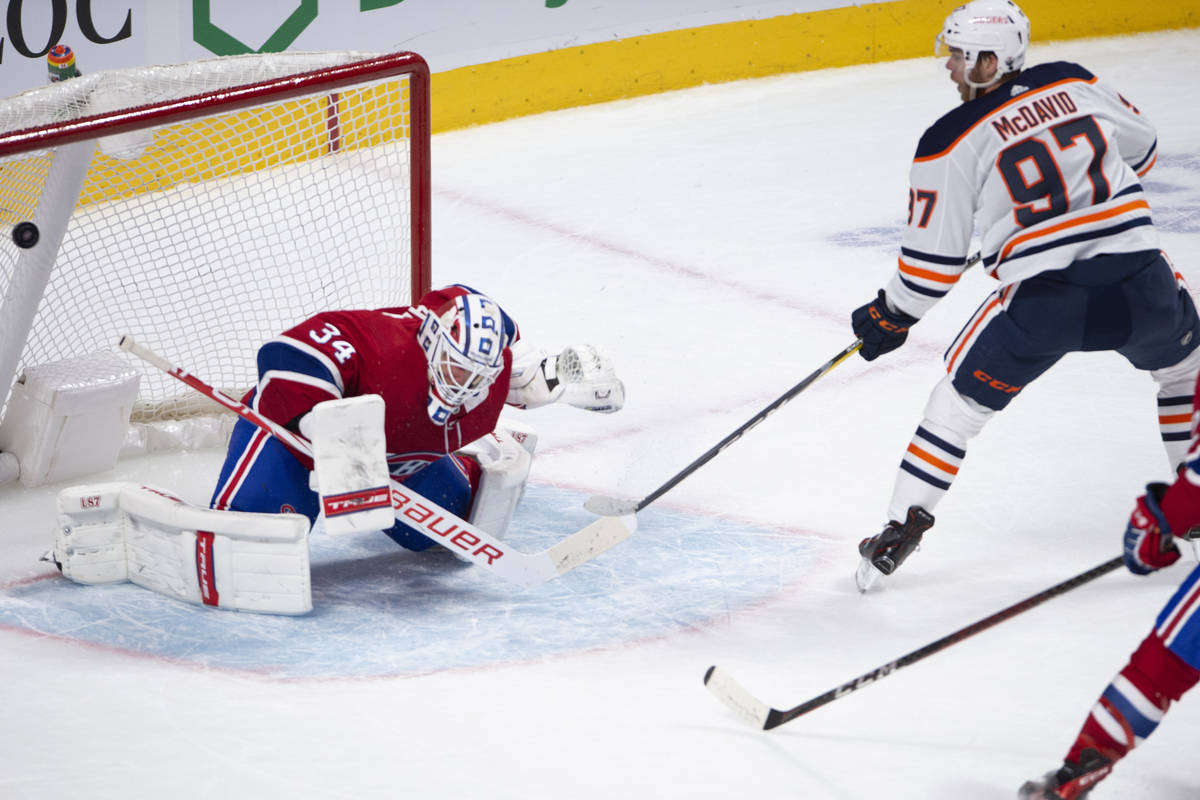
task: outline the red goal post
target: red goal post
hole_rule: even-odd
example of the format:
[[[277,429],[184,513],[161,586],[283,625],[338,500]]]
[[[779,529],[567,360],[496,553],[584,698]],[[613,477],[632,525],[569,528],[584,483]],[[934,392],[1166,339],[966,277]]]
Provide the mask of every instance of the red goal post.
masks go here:
[[[77,365],[95,352],[126,359],[116,346],[121,334],[131,334],[195,368],[228,393],[243,392],[256,380],[255,353],[259,345],[318,310],[406,305],[430,288],[430,114],[428,66],[417,54],[287,53],[228,57],[198,62],[87,74],[0,100],[0,400],[7,412],[11,387],[27,368],[47,364]],[[174,418],[194,411],[168,377],[143,372],[133,419]],[[12,233],[25,221],[36,223],[40,237],[32,248],[19,247]]]

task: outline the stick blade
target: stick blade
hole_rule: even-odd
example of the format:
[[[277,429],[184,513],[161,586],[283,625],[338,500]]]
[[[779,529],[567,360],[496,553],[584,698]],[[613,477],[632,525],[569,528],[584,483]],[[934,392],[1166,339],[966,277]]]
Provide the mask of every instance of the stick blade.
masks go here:
[[[560,575],[594,558],[628,538],[637,530],[636,516],[631,515],[619,517],[601,517],[553,547],[548,552],[556,575]]]
[[[757,729],[766,730],[772,709],[752,695],[727,673],[716,666],[711,666],[705,674],[704,683],[708,690],[748,725]]]
[[[624,517],[634,515],[637,510],[637,502],[610,497],[597,495],[589,498],[584,504],[585,509],[594,514],[605,517]]]

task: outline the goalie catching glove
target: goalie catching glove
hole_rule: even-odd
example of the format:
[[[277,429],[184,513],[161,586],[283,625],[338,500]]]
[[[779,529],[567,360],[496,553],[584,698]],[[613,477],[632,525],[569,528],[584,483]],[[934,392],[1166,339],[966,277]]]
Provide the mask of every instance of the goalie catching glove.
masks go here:
[[[514,362],[507,402],[521,408],[535,408],[560,401],[579,408],[600,413],[612,413],[623,408],[625,393],[623,382],[617,377],[611,361],[599,353],[592,345],[570,345],[556,355],[547,355],[542,350],[528,350],[514,353]],[[513,350],[521,350],[519,341]]]

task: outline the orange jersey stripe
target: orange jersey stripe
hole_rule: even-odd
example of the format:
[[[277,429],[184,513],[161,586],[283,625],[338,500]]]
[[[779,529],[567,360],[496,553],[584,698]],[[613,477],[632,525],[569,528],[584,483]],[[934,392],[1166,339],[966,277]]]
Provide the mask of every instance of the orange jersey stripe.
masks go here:
[[[1141,208],[1149,210],[1149,204],[1144,200],[1136,200],[1106,211],[1091,214],[1075,219],[1062,222],[1044,229],[1023,234],[1013,238],[1002,249],[997,262],[1002,261],[1007,258],[1014,248],[1021,244],[1060,232],[1071,228],[1106,219]]]
[[[918,447],[911,442],[907,450],[922,460],[952,475],[957,475],[958,468],[934,456]]]
[[[1152,168],[1156,164],[1157,158],[1157,154],[1156,152],[1150,163],[1141,170],[1137,172],[1138,177],[1142,177],[1146,175]]]
[[[963,350],[970,341],[978,328],[996,306],[1001,304],[1016,284],[1007,287],[991,302],[984,309],[969,331],[964,335],[960,344],[954,353],[947,365],[947,370],[948,374],[952,374],[956,363]]]
[[[993,119],[998,113],[1012,105],[1028,101],[1030,96],[1021,94],[995,109],[985,117],[976,122],[942,151],[933,155],[915,158],[914,162],[932,161],[945,155],[951,151],[978,126]],[[1094,77],[1088,81],[1081,78],[1068,78],[1052,83],[1040,88],[1037,92],[1039,94],[1055,87],[1074,82],[1095,83],[1098,79]]]
[[[1189,423],[1192,415],[1189,413],[1184,414],[1166,415],[1159,415],[1158,419],[1160,424],[1168,424]]]
[[[950,276],[940,273],[915,267],[903,261],[903,259],[898,259],[899,271],[904,274],[941,283],[956,284],[962,275],[956,275]]]

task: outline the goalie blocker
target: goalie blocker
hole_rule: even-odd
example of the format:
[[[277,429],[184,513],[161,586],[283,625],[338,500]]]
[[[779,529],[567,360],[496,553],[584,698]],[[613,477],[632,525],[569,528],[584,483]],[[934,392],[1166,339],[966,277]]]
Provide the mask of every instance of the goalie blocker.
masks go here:
[[[300,422],[301,432],[311,440],[314,466],[309,485],[318,493],[326,533],[333,535],[388,529],[395,521],[390,495],[384,428],[384,401],[376,394],[320,402]],[[457,452],[473,459],[480,465],[480,479],[467,520],[499,540],[504,536],[525,489],[538,436],[532,427],[505,420],[491,433]]]
[[[192,505],[163,490],[132,483],[111,483],[70,487],[58,495],[58,528],[54,550],[45,557],[55,562],[65,577],[82,584],[108,584],[128,581],[161,594],[195,604],[245,611],[279,614],[304,614],[312,610],[308,542],[309,520],[298,514],[267,514],[213,510]]]

